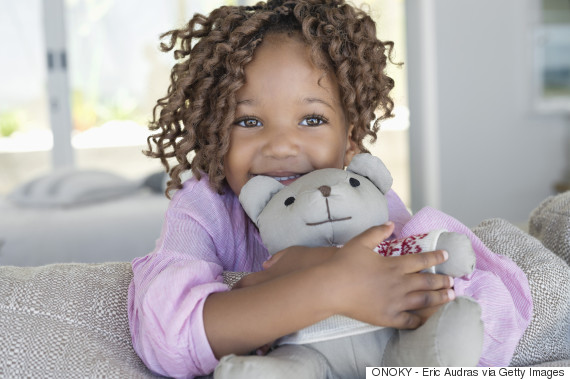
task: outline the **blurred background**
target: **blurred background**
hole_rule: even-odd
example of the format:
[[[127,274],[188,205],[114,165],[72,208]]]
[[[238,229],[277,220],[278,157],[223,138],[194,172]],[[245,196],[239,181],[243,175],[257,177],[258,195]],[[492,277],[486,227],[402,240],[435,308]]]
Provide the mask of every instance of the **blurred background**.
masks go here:
[[[186,23],[194,13],[207,13],[212,9],[225,4],[238,4],[238,1],[154,0],[26,0],[18,2],[0,0],[0,43],[3,47],[0,63],[0,160],[0,194],[7,194],[16,186],[58,166],[70,166],[110,170],[133,178],[161,169],[158,162],[145,158],[141,153],[146,136],[146,126],[156,100],[166,94],[170,69],[174,61],[171,55],[158,51],[160,34]],[[377,0],[369,3],[370,10],[381,24],[379,31],[380,38],[396,40],[395,60],[405,62],[404,25],[404,2],[399,0]],[[391,120],[385,128],[390,135],[394,129],[398,132],[388,145],[393,146],[391,155],[407,156],[407,114],[405,69],[391,69],[397,83],[395,94],[398,104],[398,120]],[[409,199],[409,188],[402,183],[402,196]],[[61,55],[65,54],[66,68],[61,68]],[[407,166],[407,160],[401,162],[394,160],[394,165]],[[250,0],[239,2],[246,5],[256,3]],[[402,182],[407,183],[407,174],[402,174]],[[65,126],[67,114],[71,125]],[[62,78],[61,70],[68,75]]]
[[[434,205],[472,227],[485,218],[499,217],[523,226],[530,212],[546,197],[566,188],[569,176],[570,80],[570,2],[566,0],[436,0],[408,0],[406,4],[407,44],[408,100],[410,111],[410,145],[411,203],[414,210],[424,205]]]
[[[472,227],[487,218],[501,217],[523,227],[530,213],[545,197],[567,189],[570,178],[570,0],[371,0],[351,2],[368,10],[377,22],[379,39],[395,41],[394,62],[404,62],[402,67],[391,66],[388,73],[397,81],[394,94],[396,117],[383,123],[378,142],[370,150],[383,159],[395,178],[394,188],[414,212],[427,205],[438,208]],[[37,178],[67,169],[104,171],[138,183],[161,171],[161,165],[142,154],[147,134],[146,127],[156,100],[166,94],[173,57],[158,51],[159,34],[184,24],[195,13],[206,13],[223,4],[254,4],[248,0],[36,0],[0,1],[0,197],[7,199]],[[5,232],[10,224],[12,232],[32,227],[29,220],[50,219],[45,208],[37,213],[27,206],[27,222],[15,223],[14,216],[23,213],[6,199],[0,210],[0,264],[11,264],[7,257],[17,253],[9,250],[12,237]],[[150,242],[123,256],[110,254],[97,259],[123,259],[149,253],[158,234],[166,202],[157,190],[156,214],[147,216],[158,220],[148,225],[149,233],[133,225],[133,233],[147,234]],[[68,207],[64,210],[77,213],[76,220],[88,219],[93,207]],[[71,225],[65,211],[51,207],[63,225]],[[39,259],[23,258],[17,264],[44,263]],[[56,259],[85,260],[80,256],[70,254]]]

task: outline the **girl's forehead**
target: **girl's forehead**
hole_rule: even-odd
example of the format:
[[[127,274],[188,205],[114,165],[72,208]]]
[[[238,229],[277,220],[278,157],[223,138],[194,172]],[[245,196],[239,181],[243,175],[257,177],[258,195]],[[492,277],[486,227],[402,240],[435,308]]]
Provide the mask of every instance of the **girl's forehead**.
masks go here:
[[[335,75],[330,71],[319,67],[312,61],[309,47],[300,39],[280,35],[272,36],[266,40],[257,48],[252,61],[245,66],[245,84],[237,92],[238,102],[245,100],[245,98],[258,97],[270,94],[273,89],[276,95],[287,93],[298,92],[309,98],[326,96],[332,102],[340,106],[339,89]]]
[[[315,53],[311,54],[311,47],[305,40],[300,32],[287,33],[283,32],[270,32],[265,35],[262,42],[255,50],[253,58],[254,60],[259,56],[270,51],[279,55],[286,56],[293,53],[298,57],[302,57],[310,65],[316,68],[324,63],[328,69],[329,64],[325,56],[324,57],[325,52],[320,50]]]
[[[324,80],[332,82],[336,86],[336,77],[332,68],[327,65],[325,69],[321,63],[328,62],[320,57],[323,53],[316,54],[311,54],[310,46],[306,43],[300,33],[295,33],[292,35],[285,33],[270,33],[264,37],[263,41],[256,49],[252,60],[244,68],[247,82],[248,76],[264,73],[278,75],[296,75],[294,76],[310,75],[313,80],[318,80],[321,85]]]
[[[254,52],[253,59],[254,60],[258,59],[260,55],[263,55],[269,51],[297,50],[297,53],[308,56],[309,48],[307,44],[297,32],[293,35],[289,35],[285,33],[268,33],[263,38],[262,42],[257,47]]]
[[[261,46],[265,43],[283,43],[296,42],[301,43],[307,45],[300,31],[280,32],[270,31],[265,34]]]

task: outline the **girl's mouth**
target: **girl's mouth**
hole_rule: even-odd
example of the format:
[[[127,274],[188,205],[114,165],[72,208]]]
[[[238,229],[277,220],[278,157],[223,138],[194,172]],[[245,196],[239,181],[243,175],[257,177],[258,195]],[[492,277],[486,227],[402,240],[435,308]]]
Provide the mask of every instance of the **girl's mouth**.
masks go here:
[[[285,176],[275,176],[266,174],[266,176],[270,177],[276,180],[282,184],[286,186],[292,183],[300,177],[303,175],[301,174],[297,174]]]
[[[300,177],[302,176],[299,174],[296,175],[280,177],[273,177],[282,184],[286,186],[290,185],[292,183]]]
[[[272,177],[276,180],[282,183],[289,181],[293,181],[301,176],[302,175],[297,174],[297,175],[286,176],[280,177]]]

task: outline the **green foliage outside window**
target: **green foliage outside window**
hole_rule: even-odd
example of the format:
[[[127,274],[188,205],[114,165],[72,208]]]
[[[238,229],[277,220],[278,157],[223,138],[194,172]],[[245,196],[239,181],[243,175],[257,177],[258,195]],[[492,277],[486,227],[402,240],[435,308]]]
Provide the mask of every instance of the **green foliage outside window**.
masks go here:
[[[8,111],[0,113],[0,137],[9,137],[21,127],[22,122],[22,118],[19,112],[15,111]]]

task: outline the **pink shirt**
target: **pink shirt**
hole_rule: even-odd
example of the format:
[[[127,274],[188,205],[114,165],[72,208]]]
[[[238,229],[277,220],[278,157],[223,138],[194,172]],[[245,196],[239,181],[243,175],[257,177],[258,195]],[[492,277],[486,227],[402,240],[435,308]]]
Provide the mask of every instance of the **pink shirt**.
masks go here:
[[[134,349],[148,367],[158,374],[174,377],[191,377],[211,373],[218,362],[211,349],[205,333],[202,314],[205,300],[210,293],[230,290],[222,281],[222,271],[261,271],[261,265],[269,256],[260,239],[256,228],[244,212],[237,198],[228,187],[222,196],[211,190],[207,178],[198,181],[192,178],[174,196],[166,213],[162,232],[153,253],[132,261],[133,276],[128,295],[128,315]],[[487,366],[507,366],[518,342],[529,322],[532,314],[532,305],[528,283],[524,274],[511,260],[491,253],[468,228],[443,213],[427,208],[412,217],[396,194],[392,190],[387,194],[391,221],[395,223],[395,236],[399,237],[442,228],[467,234],[472,240],[478,258],[475,272],[467,277],[455,280],[456,293],[468,295],[478,300],[482,306],[485,335],[483,355],[479,364]]]

